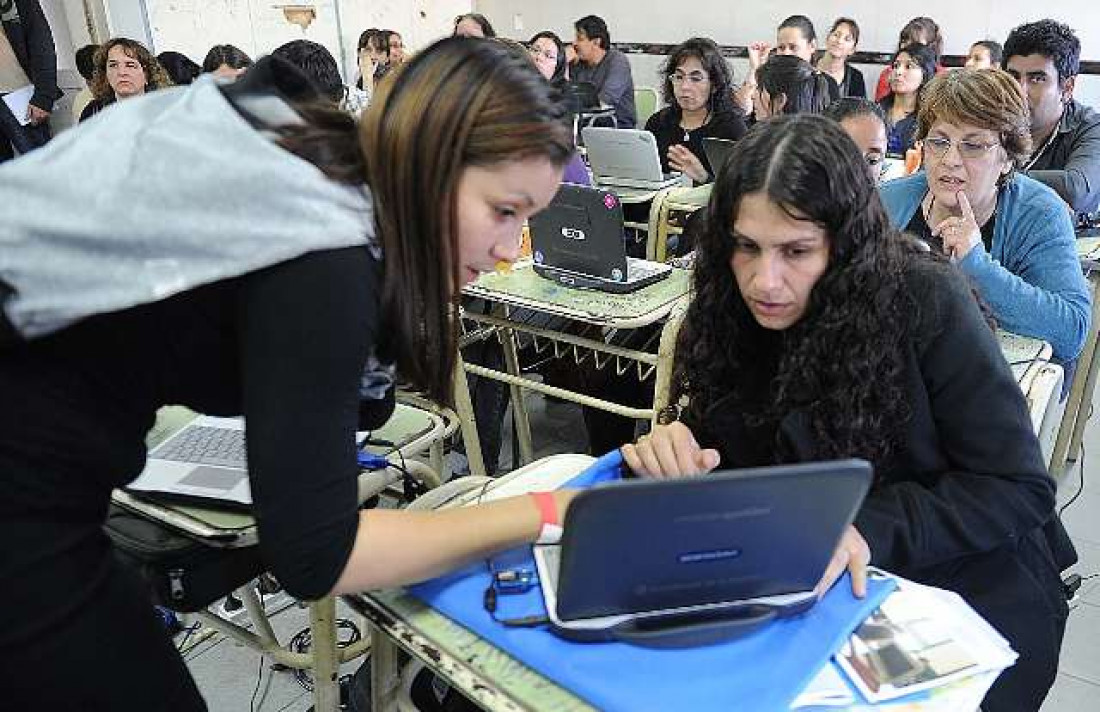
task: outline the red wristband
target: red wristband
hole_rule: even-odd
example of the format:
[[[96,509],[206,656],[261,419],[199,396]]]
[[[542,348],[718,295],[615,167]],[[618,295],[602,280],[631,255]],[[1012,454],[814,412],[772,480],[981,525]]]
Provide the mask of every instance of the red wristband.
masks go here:
[[[562,526],[558,514],[556,500],[552,492],[532,492],[531,496],[534,500],[540,514],[541,523],[539,536],[537,542],[541,544],[556,544],[560,539],[562,532]]]

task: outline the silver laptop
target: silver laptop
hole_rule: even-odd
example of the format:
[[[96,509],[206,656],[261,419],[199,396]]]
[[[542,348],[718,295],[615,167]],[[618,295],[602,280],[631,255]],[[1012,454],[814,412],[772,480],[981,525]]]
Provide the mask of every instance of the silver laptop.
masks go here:
[[[534,556],[552,630],[563,637],[581,640],[613,640],[666,647],[703,644],[741,635],[769,621],[801,613],[817,601],[813,590],[828,564],[842,532],[853,520],[871,483],[872,471],[868,462],[853,459],[721,472],[690,478],[609,483],[580,493],[569,507],[560,544],[534,546]]]
[[[602,186],[634,188],[656,190],[683,184],[682,175],[678,173],[663,173],[655,137],[648,131],[636,129],[621,129],[601,127],[584,127],[582,133],[589,163],[597,183]]]
[[[144,470],[139,477],[125,488],[129,491],[159,496],[180,501],[206,502],[248,508],[252,503],[248,477],[243,419],[199,416],[150,451]]]

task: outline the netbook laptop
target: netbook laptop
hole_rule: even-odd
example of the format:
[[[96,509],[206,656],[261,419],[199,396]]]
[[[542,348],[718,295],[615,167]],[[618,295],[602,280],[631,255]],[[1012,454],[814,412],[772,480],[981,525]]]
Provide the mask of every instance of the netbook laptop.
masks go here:
[[[199,416],[151,450],[148,455],[146,465],[140,476],[122,489],[151,499],[194,505],[206,505],[246,511],[251,508],[252,502],[247,469],[244,422],[243,418],[221,418],[209,416]],[[364,431],[356,434],[357,443],[362,441],[370,434]]]
[[[845,528],[852,522],[872,480],[872,466],[860,459],[719,472],[694,478],[615,482],[584,491],[573,500],[565,518],[563,538],[559,544],[534,546],[536,564],[552,630],[565,637],[580,640],[617,640],[646,645],[669,646],[707,644],[742,634],[769,621],[807,611],[817,599],[812,590],[821,577]]]
[[[702,140],[704,152],[711,167],[712,177],[716,177],[721,169],[732,156],[734,152],[737,142],[732,140],[714,137],[706,137]]]
[[[663,173],[655,137],[649,131],[634,129],[622,129],[602,127],[584,127],[581,132],[590,166],[599,185],[657,190],[682,184],[682,176],[678,173]]]
[[[672,269],[670,265],[626,256],[622,206],[615,194],[605,190],[569,184],[563,184],[549,206],[529,220],[532,243],[533,267],[539,275],[567,286],[619,293],[631,292],[668,277]]]

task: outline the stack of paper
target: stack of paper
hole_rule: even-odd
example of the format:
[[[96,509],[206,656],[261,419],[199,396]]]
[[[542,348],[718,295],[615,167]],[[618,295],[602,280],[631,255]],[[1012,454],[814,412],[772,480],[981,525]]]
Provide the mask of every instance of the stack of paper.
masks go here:
[[[841,707],[853,710],[898,708],[928,710],[976,710],[1001,671],[1014,663],[1017,655],[1003,638],[955,593],[899,579],[897,589],[856,631],[842,649],[792,704],[792,709],[815,707]]]

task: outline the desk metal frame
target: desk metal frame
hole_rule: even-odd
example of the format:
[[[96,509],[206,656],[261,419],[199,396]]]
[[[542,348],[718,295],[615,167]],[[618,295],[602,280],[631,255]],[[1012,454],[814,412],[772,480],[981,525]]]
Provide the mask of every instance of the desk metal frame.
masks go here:
[[[1057,478],[1065,476],[1071,464],[1075,464],[1081,452],[1084,430],[1089,418],[1093,395],[1100,369],[1100,348],[1098,344],[1098,332],[1100,328],[1100,250],[1100,238],[1083,238],[1077,240],[1078,255],[1089,284],[1092,303],[1091,320],[1085,346],[1077,362],[1077,371],[1067,399],[1065,410],[1058,433],[1050,466],[1050,473]]]
[[[483,299],[495,306],[492,314],[463,313],[464,322],[474,325],[463,338],[463,346],[482,338],[499,338],[504,349],[506,372],[466,363],[459,355],[456,399],[472,473],[479,474],[471,452],[476,450],[477,464],[483,468],[480,449],[469,444],[478,442],[475,419],[468,391],[462,395],[466,372],[506,383],[511,387],[513,414],[521,459],[525,464],[533,459],[531,429],[521,390],[527,389],[636,419],[647,419],[654,423],[668,404],[675,345],[689,291],[689,273],[676,269],[667,279],[630,294],[621,295],[572,289],[539,277],[529,264],[516,266],[510,274],[486,275],[463,291],[466,296]],[[598,370],[613,363],[620,374],[635,367],[641,381],[655,374],[655,398],[651,408],[634,408],[568,390],[535,382],[521,377],[516,333],[528,334],[538,351],[552,350],[557,358],[570,354],[579,365],[590,358]],[[610,344],[605,339],[617,330],[634,329],[653,324],[664,319],[657,354]],[[518,309],[530,310],[595,327],[602,332],[603,339],[524,324],[513,317]]]

